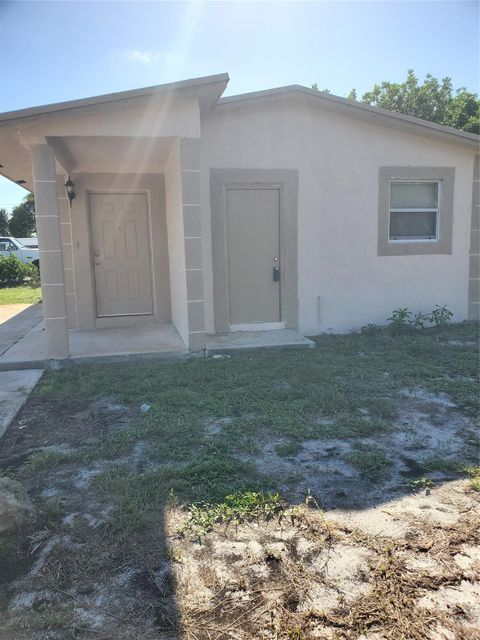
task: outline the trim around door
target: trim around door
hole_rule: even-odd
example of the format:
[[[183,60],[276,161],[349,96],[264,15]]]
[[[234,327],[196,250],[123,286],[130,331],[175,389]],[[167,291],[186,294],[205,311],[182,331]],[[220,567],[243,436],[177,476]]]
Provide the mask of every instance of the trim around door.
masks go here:
[[[215,332],[220,333],[231,331],[229,309],[228,272],[228,247],[226,229],[226,201],[228,189],[278,189],[280,194],[280,242],[281,288],[281,321],[285,327],[297,329],[298,325],[298,285],[297,240],[298,218],[297,210],[298,202],[298,170],[242,169],[210,169],[212,227],[212,249],[214,316]],[[258,323],[258,330],[262,330],[262,323]]]

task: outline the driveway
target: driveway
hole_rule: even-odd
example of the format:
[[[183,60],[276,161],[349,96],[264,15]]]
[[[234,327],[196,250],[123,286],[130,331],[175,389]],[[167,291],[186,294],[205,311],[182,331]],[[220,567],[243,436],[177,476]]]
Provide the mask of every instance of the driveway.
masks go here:
[[[35,304],[31,305],[23,304],[8,304],[6,305],[0,305],[0,356],[9,349],[29,331],[43,319],[42,308],[42,304]]]

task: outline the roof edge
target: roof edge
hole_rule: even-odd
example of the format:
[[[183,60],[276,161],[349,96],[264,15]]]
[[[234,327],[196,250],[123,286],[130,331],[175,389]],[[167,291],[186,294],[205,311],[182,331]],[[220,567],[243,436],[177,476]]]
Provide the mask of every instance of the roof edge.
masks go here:
[[[388,110],[380,107],[376,107],[331,94],[311,89],[300,85],[294,84],[271,89],[223,97],[217,101],[217,106],[227,105],[277,96],[282,94],[295,93],[315,98],[322,102],[326,102],[364,114],[369,114],[373,117],[378,116],[393,120],[401,124],[420,127],[428,130],[432,133],[452,136],[466,142],[480,143],[480,135],[467,132],[447,126],[435,123],[419,118]]]
[[[32,107],[0,113],[0,123],[52,113],[101,104],[126,100],[134,98],[171,92],[179,92],[184,93],[210,85],[220,84],[222,83],[226,86],[230,79],[228,73],[223,73],[214,75],[202,77],[136,89],[99,95],[91,97]]]

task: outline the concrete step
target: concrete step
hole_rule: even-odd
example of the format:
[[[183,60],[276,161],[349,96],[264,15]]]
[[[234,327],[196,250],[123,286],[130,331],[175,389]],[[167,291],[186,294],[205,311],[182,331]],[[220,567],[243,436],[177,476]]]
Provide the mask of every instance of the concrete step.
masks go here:
[[[273,330],[234,332],[221,334],[209,335],[206,338],[207,355],[212,355],[226,353],[239,352],[247,350],[270,349],[302,349],[315,348],[316,344],[311,340],[303,336],[292,329],[278,329]]]

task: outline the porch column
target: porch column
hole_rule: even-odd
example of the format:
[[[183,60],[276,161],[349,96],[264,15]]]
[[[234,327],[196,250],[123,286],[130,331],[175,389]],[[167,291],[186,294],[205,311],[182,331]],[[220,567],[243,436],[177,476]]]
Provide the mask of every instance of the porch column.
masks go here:
[[[40,262],[42,297],[47,357],[53,359],[62,359],[68,357],[69,351],[65,290],[65,283],[56,182],[55,160],[53,149],[47,144],[40,144],[33,147],[31,153],[35,206]]]
[[[196,351],[205,347],[205,322],[203,244],[200,198],[200,139],[190,138],[179,139],[180,165],[182,181],[182,205],[185,251],[185,260],[188,324],[188,347],[190,351]]]

